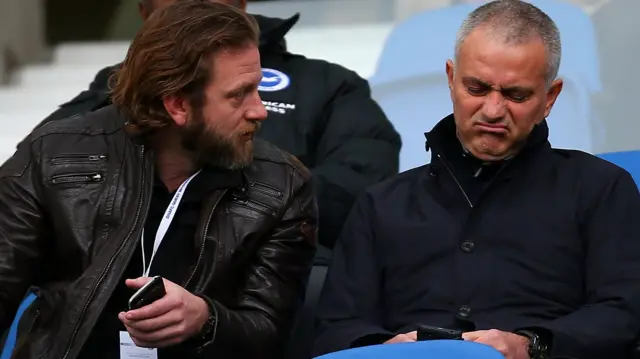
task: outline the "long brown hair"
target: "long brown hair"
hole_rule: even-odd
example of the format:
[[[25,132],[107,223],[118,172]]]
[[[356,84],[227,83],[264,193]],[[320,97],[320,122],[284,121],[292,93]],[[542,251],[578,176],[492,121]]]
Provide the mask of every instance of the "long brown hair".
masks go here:
[[[114,75],[112,93],[112,101],[127,118],[127,130],[136,135],[150,132],[169,125],[173,122],[163,105],[163,98],[170,95],[178,95],[187,97],[196,108],[204,103],[204,87],[211,81],[210,66],[215,54],[228,49],[232,49],[258,43],[258,27],[254,19],[235,7],[209,1],[179,1],[171,5],[156,10],[147,20],[132,42],[125,60],[118,71]]]

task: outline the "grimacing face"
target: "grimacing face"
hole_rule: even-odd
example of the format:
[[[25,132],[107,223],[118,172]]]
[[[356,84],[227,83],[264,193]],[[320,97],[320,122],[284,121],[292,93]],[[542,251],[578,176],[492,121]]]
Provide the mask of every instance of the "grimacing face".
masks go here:
[[[563,86],[562,80],[557,79],[548,87],[546,79],[547,61],[545,48],[541,39],[533,37],[529,42],[520,45],[505,44],[499,37],[493,36],[486,28],[478,27],[470,33],[460,47],[455,64],[450,59],[446,64],[446,69],[458,135],[463,146],[477,158],[484,161],[497,161],[512,156],[520,150],[534,127],[548,116]]]
[[[180,131],[182,147],[194,154],[197,162],[227,169],[236,169],[248,166],[253,158],[253,138],[262,120],[268,116],[258,92],[258,86],[262,77],[258,48],[254,44],[235,49],[226,50],[211,57],[209,63],[212,79],[204,88],[204,100],[201,106],[191,104],[188,99],[176,96],[164,100],[167,109]]]

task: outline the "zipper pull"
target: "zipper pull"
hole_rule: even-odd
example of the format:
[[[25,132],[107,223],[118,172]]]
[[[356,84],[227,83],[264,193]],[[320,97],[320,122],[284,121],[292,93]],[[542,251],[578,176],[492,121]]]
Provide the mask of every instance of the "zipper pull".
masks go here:
[[[92,176],[91,175],[91,180],[95,182],[101,181],[102,179],[102,175],[100,174],[96,174]]]

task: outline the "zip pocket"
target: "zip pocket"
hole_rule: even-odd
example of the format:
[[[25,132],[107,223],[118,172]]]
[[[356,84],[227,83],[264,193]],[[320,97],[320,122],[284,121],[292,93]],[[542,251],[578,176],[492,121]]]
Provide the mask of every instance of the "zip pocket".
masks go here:
[[[255,182],[255,181],[250,183],[250,187],[258,192],[260,192],[276,198],[282,198],[283,194],[281,191],[276,188],[266,184],[259,182]]]
[[[268,206],[257,201],[252,199],[235,197],[234,196],[234,200],[229,208],[231,212],[241,215],[246,214],[241,212],[234,208],[233,204],[248,208],[254,211],[264,214],[273,216],[276,214],[274,210]]]
[[[54,185],[63,184],[86,183],[96,183],[104,181],[104,176],[100,173],[81,173],[77,174],[69,174],[59,175],[52,178],[52,182]]]
[[[69,164],[67,163],[79,164],[94,163],[106,160],[108,156],[104,155],[64,155],[57,157],[51,158],[50,162],[53,164]]]

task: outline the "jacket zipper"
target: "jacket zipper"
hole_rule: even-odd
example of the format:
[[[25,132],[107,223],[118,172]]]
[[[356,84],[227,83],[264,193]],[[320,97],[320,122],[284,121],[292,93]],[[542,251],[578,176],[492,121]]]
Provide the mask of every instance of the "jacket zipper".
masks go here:
[[[84,183],[82,182],[100,182],[104,179],[102,173],[92,173],[90,174],[72,174],[60,175],[52,178],[52,183],[55,184]]]
[[[470,208],[474,208],[474,207],[469,197],[452,171],[446,162],[446,160],[439,154],[437,154],[437,156],[441,161],[446,169],[453,179],[459,189],[465,198]]]
[[[266,205],[263,204],[255,200],[247,198],[236,198],[237,201],[243,205],[249,208],[265,214],[271,215],[275,215],[275,211]]]
[[[216,208],[224,196],[227,192],[227,189],[225,189],[215,202],[210,212],[206,223],[204,228],[202,241],[198,258],[191,274],[188,279],[185,283],[183,287],[186,289],[191,281],[195,275],[203,257],[205,248],[206,238],[211,221]]]
[[[36,322],[39,318],[41,314],[40,309],[36,309],[36,312],[32,323],[27,333],[27,339],[28,337],[28,336],[33,330],[36,324]]]
[[[105,155],[68,155],[66,156],[55,157],[50,160],[52,164],[75,163],[90,163],[104,160],[108,157]]]
[[[254,188],[258,191],[278,198],[282,197],[282,192],[278,190],[277,189],[262,183],[256,182],[250,182],[250,187]]]
[[[145,192],[144,188],[145,178],[145,172],[144,159],[145,149],[142,145],[140,152],[140,156],[143,164],[141,180],[141,187],[143,188],[138,205],[132,228],[125,239],[121,244],[114,255],[110,259],[107,265],[101,274],[96,283],[92,288],[88,298],[83,307],[73,331],[66,350],[63,359],[67,358],[70,352],[82,321],[88,307],[95,294],[96,290],[104,279],[115,259],[129,240],[134,232],[142,210],[143,205],[145,202]]]

